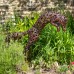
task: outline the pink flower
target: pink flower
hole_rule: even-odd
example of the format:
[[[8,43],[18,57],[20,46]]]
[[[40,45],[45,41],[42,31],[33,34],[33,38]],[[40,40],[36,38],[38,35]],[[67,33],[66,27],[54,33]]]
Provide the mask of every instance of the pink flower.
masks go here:
[[[74,65],[74,62],[69,63],[72,65]]]

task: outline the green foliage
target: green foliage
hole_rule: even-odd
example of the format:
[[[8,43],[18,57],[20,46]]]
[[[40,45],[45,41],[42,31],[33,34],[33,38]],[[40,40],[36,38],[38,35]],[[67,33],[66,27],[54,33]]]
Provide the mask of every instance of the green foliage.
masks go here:
[[[14,42],[16,43],[12,42],[11,42],[9,46],[4,42],[5,40],[4,41],[5,37],[2,33],[0,36],[0,74],[16,74],[15,67],[15,66],[24,62],[24,56],[22,52],[23,51],[23,47],[20,43]]]
[[[26,63],[21,66],[21,70],[26,71],[30,70],[29,69],[29,67],[28,63]]]
[[[66,65],[62,65],[64,66],[60,66],[59,70],[60,74],[62,72],[66,72],[68,70],[68,66]]]
[[[70,63],[68,62],[73,61],[73,56],[74,54],[72,52],[74,51],[73,48],[74,42],[73,44],[73,39],[74,37],[70,34],[68,30],[64,33],[62,30],[59,32],[56,31],[55,27],[51,26],[51,28],[49,23],[42,32],[38,41],[34,46],[33,48],[32,46],[33,51],[32,49],[33,52],[31,53],[32,55],[33,60],[34,58],[38,58],[39,57],[40,58],[41,56],[44,60],[44,61],[48,62],[49,61],[53,62],[51,61],[57,61],[61,63],[61,64],[66,63]]]
[[[35,72],[35,74],[41,74],[39,69],[38,68]]]

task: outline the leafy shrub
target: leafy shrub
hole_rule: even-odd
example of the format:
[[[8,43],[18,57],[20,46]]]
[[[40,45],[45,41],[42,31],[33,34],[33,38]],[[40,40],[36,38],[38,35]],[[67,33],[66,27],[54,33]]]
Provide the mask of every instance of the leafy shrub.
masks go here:
[[[24,62],[24,56],[22,52],[23,51],[23,47],[20,43],[14,42],[16,43],[12,42],[11,42],[9,46],[4,42],[5,40],[4,41],[5,37],[3,34],[0,34],[0,74],[16,74],[15,67],[16,65],[21,64]]]
[[[66,72],[68,70],[68,66],[66,65],[62,65],[61,67],[60,65],[59,71],[62,72]]]

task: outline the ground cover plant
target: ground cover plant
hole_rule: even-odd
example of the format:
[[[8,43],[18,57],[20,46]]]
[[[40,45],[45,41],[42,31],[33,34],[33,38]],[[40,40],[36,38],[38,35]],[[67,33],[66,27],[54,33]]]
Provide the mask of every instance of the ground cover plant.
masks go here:
[[[23,64],[24,58],[22,53],[23,47],[22,45],[16,42],[14,43],[15,42],[11,42],[10,46],[8,47],[9,46],[5,44],[4,38],[5,38],[3,34],[0,33],[0,54],[1,52],[0,57],[0,74],[15,74],[16,73],[15,68],[16,64],[21,64],[22,62]]]
[[[63,32],[62,30],[59,32],[57,32],[56,28],[51,25],[50,23],[46,25],[46,26],[42,31],[40,36],[38,40],[35,44],[31,46],[30,53],[28,56],[29,56],[29,59],[30,63],[34,65],[34,67],[50,67],[50,64],[56,61],[60,64],[62,65],[63,64],[68,64],[66,65],[70,64],[70,62],[74,61],[74,34],[73,32],[74,28],[73,23],[74,25],[74,20],[71,14],[69,12],[67,13],[68,17],[67,28],[66,32]],[[27,64],[24,61],[24,56],[22,51],[23,51],[24,44],[26,45],[28,39],[27,35],[23,37],[20,41],[15,41],[15,42],[11,40],[10,45],[9,43],[9,47],[4,41],[4,40],[6,36],[5,34],[7,34],[9,32],[14,32],[25,31],[32,27],[33,25],[36,21],[39,16],[39,14],[35,13],[33,13],[33,16],[35,17],[24,17],[24,19],[20,19],[20,18],[16,16],[15,23],[15,25],[10,19],[3,27],[3,29],[1,25],[0,27],[0,54],[1,52],[0,57],[0,74],[16,74],[15,67],[15,65],[22,64]],[[24,65],[23,67],[22,65],[22,69],[25,70],[26,70]]]

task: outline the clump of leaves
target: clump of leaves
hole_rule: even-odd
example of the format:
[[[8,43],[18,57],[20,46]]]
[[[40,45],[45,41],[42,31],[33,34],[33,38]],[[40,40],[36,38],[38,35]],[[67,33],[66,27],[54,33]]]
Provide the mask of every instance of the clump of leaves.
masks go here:
[[[62,65],[61,67],[60,65],[59,71],[62,72],[66,72],[68,70],[68,66],[66,65]]]
[[[15,65],[22,63],[23,63],[24,59],[24,56],[22,52],[23,50],[23,46],[19,43],[11,41],[10,45],[9,46],[4,42],[5,40],[4,41],[5,37],[3,34],[1,34],[0,39],[0,54],[1,52],[0,57],[0,74],[16,74]]]
[[[29,70],[29,64],[25,62],[26,63],[22,64],[21,69],[22,70],[25,72]]]

